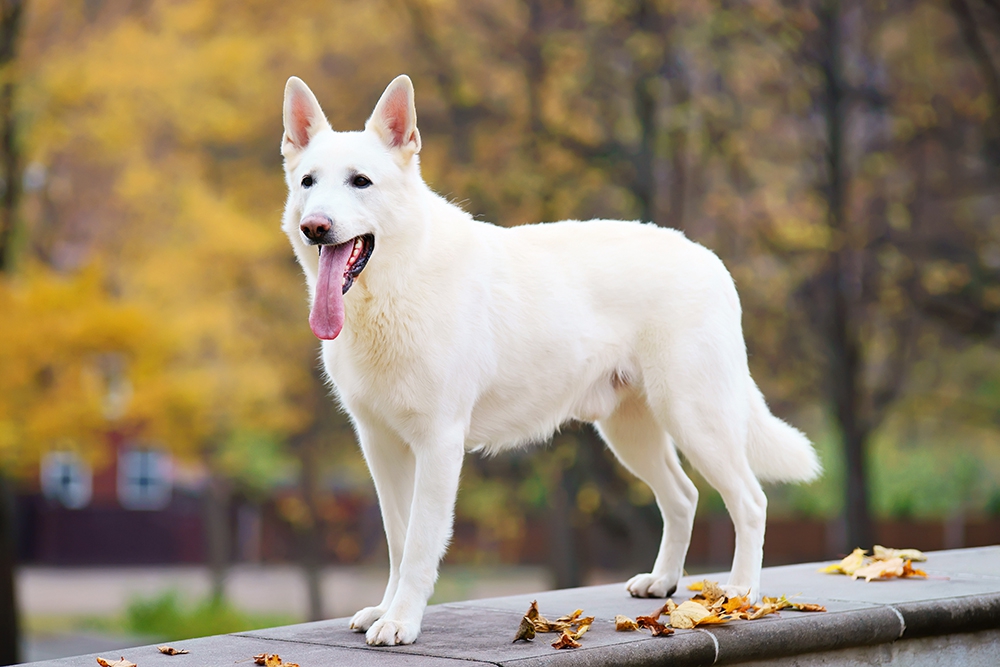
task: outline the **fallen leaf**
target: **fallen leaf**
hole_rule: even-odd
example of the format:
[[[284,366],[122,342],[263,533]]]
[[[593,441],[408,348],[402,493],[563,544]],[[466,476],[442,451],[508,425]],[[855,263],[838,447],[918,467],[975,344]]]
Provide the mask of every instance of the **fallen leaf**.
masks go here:
[[[594,616],[590,616],[576,620],[577,627],[576,631],[572,633],[573,638],[578,640],[588,631],[594,620]]]
[[[571,648],[577,648],[581,646],[572,636],[572,634],[568,631],[564,631],[556,642],[551,645],[556,649]]]
[[[136,664],[129,661],[122,657],[118,661],[110,662],[100,657],[96,658],[98,664],[102,667],[137,667]]]
[[[703,580],[700,594],[691,599],[704,600],[709,606],[726,597],[724,592],[718,583],[713,581]]]
[[[852,579],[864,578],[867,583],[874,579],[889,578],[895,578],[903,575],[904,561],[900,558],[891,558],[887,560],[874,561],[863,567],[856,569],[851,575]]]
[[[687,586],[687,589],[693,591],[699,591],[703,590],[704,580],[702,581],[697,581],[692,583]]]
[[[827,610],[824,606],[813,603],[796,603],[791,605],[792,610],[807,612],[826,612]]]
[[[904,564],[902,577],[906,577],[913,576],[927,577],[927,573],[923,570],[912,568],[911,560],[907,560]]]
[[[641,628],[650,629],[652,636],[665,636],[674,633],[673,629],[659,622],[656,617],[650,616],[638,616],[635,621],[636,625]]]
[[[190,651],[183,649],[177,649],[173,647],[169,646],[158,646],[158,650],[163,654],[169,655],[174,656],[172,655],[188,654]]]
[[[582,609],[576,609],[572,614],[560,617],[556,620],[557,624],[561,622],[569,624],[574,624],[577,618],[578,618],[582,615],[583,611]]]
[[[688,600],[679,605],[670,612],[670,624],[673,628],[682,629],[690,629],[695,628],[699,621],[711,615],[711,612],[707,610],[704,606],[692,600]]]
[[[748,597],[737,596],[728,599],[723,603],[722,608],[723,612],[727,614],[736,614],[749,611],[750,605]]]
[[[622,615],[616,615],[615,618],[616,631],[635,631],[639,629],[637,622],[626,616]]]
[[[822,568],[819,572],[834,574],[842,574],[851,575],[866,564],[866,550],[857,547],[853,552],[838,563]]]
[[[734,616],[724,615],[720,615],[716,613],[711,613],[711,614],[698,620],[695,624],[696,627],[704,625],[717,624],[723,624],[733,620]]]
[[[526,614],[521,620],[517,633],[512,643],[520,640],[529,641],[535,638],[536,634],[535,626],[531,619]]]
[[[252,656],[255,664],[265,667],[299,667],[298,663],[289,663],[283,662],[278,654],[271,654],[263,653]]]
[[[901,549],[887,548],[877,544],[873,548],[873,553],[872,558],[875,560],[887,560],[898,557],[904,560],[922,562],[927,560],[926,554],[916,549]]]

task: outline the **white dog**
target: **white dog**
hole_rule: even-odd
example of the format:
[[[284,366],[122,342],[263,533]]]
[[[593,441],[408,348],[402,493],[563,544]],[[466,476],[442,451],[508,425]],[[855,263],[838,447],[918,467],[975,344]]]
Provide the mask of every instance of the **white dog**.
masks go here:
[[[635,576],[626,585],[632,596],[663,597],[675,591],[689,544],[698,495],[681,467],[675,445],[721,494],[736,527],[736,547],[728,590],[758,597],[767,501],[757,479],[805,481],[818,475],[819,463],[807,437],[771,414],[748,369],[738,296],[729,273],[715,254],[676,231],[624,221],[576,221],[503,228],[478,221],[430,190],[421,177],[418,156],[421,147],[410,78],[401,75],[389,84],[362,132],[333,132],[312,92],[299,78],[290,78],[285,89],[283,155],[289,193],[282,223],[306,276],[311,301],[310,326],[322,343],[322,360],[341,402],[351,416],[379,498],[389,550],[390,575],[382,603],[359,611],[350,622],[373,646],[413,643],[450,537],[463,455],[470,450],[493,452],[543,440],[568,419],[593,422],[622,464],[651,487],[663,517],[664,533],[652,572]]]

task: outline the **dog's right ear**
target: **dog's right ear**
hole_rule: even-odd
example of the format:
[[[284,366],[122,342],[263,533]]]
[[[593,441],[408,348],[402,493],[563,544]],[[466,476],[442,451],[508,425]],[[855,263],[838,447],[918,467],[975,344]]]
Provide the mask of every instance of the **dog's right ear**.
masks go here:
[[[281,151],[286,160],[290,160],[304,150],[312,138],[321,130],[331,128],[315,96],[305,83],[299,78],[293,76],[288,79],[285,87],[283,113],[284,130]]]

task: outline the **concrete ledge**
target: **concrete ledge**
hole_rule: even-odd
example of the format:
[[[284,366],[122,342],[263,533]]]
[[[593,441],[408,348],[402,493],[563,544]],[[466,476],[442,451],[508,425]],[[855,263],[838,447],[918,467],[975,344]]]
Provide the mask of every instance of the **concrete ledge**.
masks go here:
[[[930,553],[923,567],[930,577],[869,583],[817,572],[820,563],[766,568],[761,582],[765,595],[798,595],[800,601],[824,604],[828,613],[783,612],[779,615],[676,633],[670,637],[654,638],[643,632],[619,633],[614,630],[613,616],[648,614],[660,605],[656,600],[631,599],[618,584],[431,606],[427,611],[420,640],[412,646],[367,648],[362,634],[347,630],[347,618],[195,640],[171,642],[174,646],[191,650],[190,656],[161,656],[153,646],[128,650],[121,653],[141,667],[229,667],[261,652],[276,653],[305,667],[385,665],[413,667],[471,664],[529,667],[536,665],[579,665],[585,667],[616,665],[842,665],[851,664],[940,665],[984,664],[1000,655],[1000,546]],[[552,618],[579,608],[597,618],[578,649],[556,651],[549,645],[556,635],[539,635],[532,643],[510,643],[521,617],[533,598],[538,600],[542,613]],[[64,667],[96,664],[92,655],[33,664],[37,667]],[[686,577],[674,599],[679,602],[690,595],[684,587],[697,577]],[[721,580],[724,574],[707,576]]]

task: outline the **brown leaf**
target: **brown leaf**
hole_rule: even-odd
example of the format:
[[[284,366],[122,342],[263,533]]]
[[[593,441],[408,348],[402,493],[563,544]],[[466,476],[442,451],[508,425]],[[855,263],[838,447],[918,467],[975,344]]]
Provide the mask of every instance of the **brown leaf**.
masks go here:
[[[529,641],[535,638],[536,634],[535,626],[529,616],[525,615],[521,620],[517,633],[512,643],[520,640]]]
[[[626,616],[622,615],[616,615],[615,618],[616,631],[624,632],[625,631],[635,631],[639,629],[637,622]]]
[[[704,580],[702,583],[701,593],[691,598],[697,601],[703,600],[709,604],[705,606],[709,606],[726,597],[718,582]]]
[[[578,618],[582,615],[583,611],[582,609],[576,609],[572,614],[560,617],[556,621],[557,623],[562,622],[570,624],[574,624],[577,618]]]
[[[641,628],[650,629],[652,636],[664,636],[674,633],[673,629],[659,622],[656,617],[650,616],[638,616],[635,621],[636,625]]]
[[[188,654],[190,651],[183,649],[177,649],[173,647],[169,646],[158,646],[158,650],[163,654],[169,655],[174,656],[172,655]]]
[[[577,648],[582,645],[574,639],[569,631],[564,631],[556,642],[551,645],[556,649],[571,648]]]
[[[813,603],[796,603],[791,606],[793,610],[805,612],[826,612],[827,610],[824,606]]]
[[[297,663],[287,663],[283,662],[278,654],[273,654],[261,653],[253,656],[254,663],[263,667],[298,667]]]
[[[96,658],[98,664],[102,667],[137,667],[136,664],[129,661],[122,657],[118,661],[110,662],[100,657]]]

